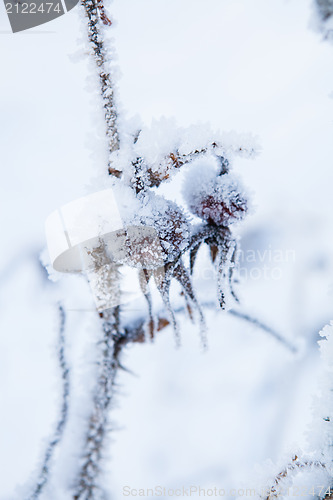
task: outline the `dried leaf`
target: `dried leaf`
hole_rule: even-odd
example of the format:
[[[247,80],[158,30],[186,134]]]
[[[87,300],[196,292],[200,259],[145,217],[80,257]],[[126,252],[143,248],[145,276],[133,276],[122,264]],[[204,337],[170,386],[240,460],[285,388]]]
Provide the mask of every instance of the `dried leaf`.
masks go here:
[[[169,325],[170,325],[170,321],[169,321],[165,318],[159,318],[158,321],[157,329],[158,333],[160,331]]]
[[[214,263],[216,259],[216,257],[218,253],[218,248],[215,244],[211,244],[210,247],[210,253],[213,264]]]
[[[189,303],[187,302],[186,301],[186,306],[189,316],[189,317],[192,322],[194,321],[193,312],[191,307]]]
[[[104,25],[111,26],[112,24],[111,20],[108,17],[105,11],[105,8],[102,0],[97,0],[97,4],[99,11],[100,18],[102,21]]]
[[[118,178],[120,178],[122,175],[122,171],[116,169],[112,167],[109,167],[108,171],[110,176],[111,175],[112,175]]]

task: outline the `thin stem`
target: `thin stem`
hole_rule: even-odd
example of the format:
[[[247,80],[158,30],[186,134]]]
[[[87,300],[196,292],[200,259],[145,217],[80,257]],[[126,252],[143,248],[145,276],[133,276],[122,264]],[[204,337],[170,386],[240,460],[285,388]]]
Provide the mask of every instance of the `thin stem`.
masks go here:
[[[295,475],[298,471],[306,469],[325,469],[326,465],[320,461],[308,460],[300,460],[296,454],[291,462],[277,475],[274,481],[274,485],[268,489],[267,494],[264,498],[264,500],[272,500],[281,496],[281,491],[279,491],[279,487],[282,481],[286,479],[290,480],[290,476]]]
[[[49,466],[56,447],[61,439],[68,416],[69,396],[70,392],[69,369],[65,354],[65,328],[66,316],[62,305],[60,303],[58,307],[60,320],[59,324],[58,343],[58,357],[59,365],[62,375],[63,386],[62,391],[62,407],[61,405],[60,415],[54,434],[47,447],[44,458],[35,489],[29,497],[29,500],[34,500],[38,499],[44,488],[49,478]]]
[[[88,38],[91,46],[99,77],[100,89],[100,93],[102,98],[106,125],[106,133],[108,140],[109,155],[119,149],[119,136],[117,126],[117,113],[114,100],[114,89],[111,76],[105,44],[103,38],[103,23],[108,25],[112,22],[104,22],[101,18],[101,11],[102,5],[101,1],[89,0],[82,0],[82,5],[85,10],[86,16],[88,20]],[[110,172],[111,164],[110,157],[108,166]]]
[[[298,350],[296,346],[272,328],[266,325],[257,319],[247,314],[236,310],[232,309],[227,312],[232,315],[250,323],[269,334],[282,344],[289,350],[293,353],[296,353]]]
[[[226,312],[232,315],[251,324],[255,327],[271,335],[285,347],[293,353],[297,353],[297,347],[290,342],[277,331],[253,317],[243,312],[231,309]],[[140,317],[137,317],[136,320],[132,320],[130,323],[122,325],[122,329],[124,330],[125,334],[119,338],[119,342],[125,345],[127,343],[144,341],[146,318],[144,314]],[[156,312],[156,323],[158,323],[165,320],[164,308],[162,308]],[[206,309],[211,308],[211,309],[216,308],[216,303],[212,301],[204,301],[199,304]],[[174,313],[179,314],[185,313],[187,310],[186,304],[181,306],[178,306],[173,309]]]
[[[108,411],[113,394],[113,387],[119,365],[118,358],[122,345],[118,342],[119,336],[119,305],[103,311],[100,315],[103,320],[102,339],[99,345],[101,351],[98,360],[99,371],[93,398],[93,407],[89,420],[86,438],[82,452],[82,461],[74,488],[73,499],[94,499],[100,490],[97,481],[101,468],[100,464],[108,425]],[[117,113],[114,101],[114,89],[110,72],[109,63],[103,37],[103,24],[107,25],[111,24],[104,11],[102,0],[82,0],[82,5],[85,11],[88,22],[88,38],[91,46],[99,77],[100,93],[102,97],[108,142],[109,155],[108,170],[110,174],[115,172],[111,165],[111,154],[119,149],[119,136],[117,126]]]
[[[97,492],[102,490],[97,483],[99,474],[101,470],[100,464],[104,447],[106,435],[108,431],[108,411],[113,396],[115,380],[119,366],[118,359],[121,348],[119,342],[119,307],[117,307],[104,311],[102,315],[103,321],[103,337],[100,343],[101,355],[98,365],[99,371],[95,390],[93,398],[93,408],[89,420],[88,429],[82,453],[82,461],[74,490],[73,500],[82,500],[95,499]]]

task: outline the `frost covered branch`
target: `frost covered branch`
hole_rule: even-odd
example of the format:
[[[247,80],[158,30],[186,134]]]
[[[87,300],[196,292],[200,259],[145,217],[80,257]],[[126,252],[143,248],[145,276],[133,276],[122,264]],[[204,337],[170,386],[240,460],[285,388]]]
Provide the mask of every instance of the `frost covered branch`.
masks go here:
[[[209,154],[214,154],[221,159],[221,173],[227,173],[229,162],[224,156],[225,150],[222,144],[217,141],[212,141],[203,147],[186,152],[182,152],[177,148],[158,160],[147,165],[146,160],[140,156],[131,162],[134,168],[134,183],[137,194],[144,189],[160,186],[162,182],[168,180],[174,172],[178,170],[185,165],[190,163],[204,155]],[[252,157],[256,156],[256,149],[252,146],[246,146],[237,144],[231,146],[232,152],[243,156]],[[141,130],[135,136],[135,145],[140,138]],[[145,169],[144,182],[142,176]]]
[[[117,128],[117,113],[114,100],[114,89],[112,81],[111,72],[109,65],[110,61],[105,47],[105,43],[103,35],[103,25],[110,26],[111,22],[105,12],[102,0],[82,0],[82,5],[86,13],[88,29],[88,37],[96,65],[99,77],[100,89],[100,93],[102,98],[106,125],[106,133],[108,140],[109,154],[119,149],[119,136]],[[112,168],[110,162],[108,168]]]
[[[119,365],[118,360],[120,349],[118,342],[119,332],[119,306],[105,310],[101,315],[103,320],[102,331],[102,338],[99,344],[98,375],[93,395],[93,404],[81,456],[79,470],[73,486],[73,499],[96,499],[102,491],[98,484],[98,478],[101,468],[101,461],[108,423],[108,410],[112,399],[114,382]],[[82,5],[86,13],[88,30],[88,37],[99,76],[100,94],[102,98],[108,143],[109,155],[119,149],[119,136],[117,126],[117,113],[114,101],[114,89],[109,66],[110,61],[105,46],[103,31],[103,25],[110,26],[111,22],[106,14],[102,0],[82,0]],[[101,265],[100,259],[105,260],[105,251],[104,246],[100,245],[93,254],[96,266],[97,285],[101,287],[100,292],[103,299],[107,294],[106,287],[110,287],[107,293],[112,294],[114,287],[118,285],[118,280],[114,272],[114,266]],[[108,168],[110,173],[117,175],[116,171],[112,171],[111,161],[109,156]]]
[[[270,488],[266,497],[265,496],[265,500],[272,500],[281,496],[282,494],[281,487],[283,482],[287,482],[289,485],[293,477],[300,471],[318,469],[324,469],[326,468],[325,464],[319,461],[308,459],[301,460],[296,454],[291,462],[277,475],[274,481],[274,485]]]
[[[119,328],[119,308],[117,307],[106,311],[102,314],[103,318],[103,337],[99,347],[100,349],[100,354],[97,384],[94,392],[92,413],[89,419],[88,430],[82,453],[81,463],[76,485],[74,488],[73,498],[76,500],[83,499],[96,499],[103,489],[98,486],[98,475],[101,471],[100,467],[105,439],[108,428],[108,411],[113,395],[113,388],[118,366],[119,346],[117,340]]]
[[[119,342],[124,345],[133,342],[144,342],[146,339],[147,317],[143,314],[135,319],[129,322],[122,323],[121,326],[124,333],[122,337],[119,338]],[[269,334],[290,351],[290,352],[295,353],[297,352],[297,347],[289,341],[278,332],[256,318],[249,315],[241,311],[233,309],[229,309],[227,313],[251,324],[256,328]],[[155,313],[155,318],[149,317],[148,327],[149,327],[150,338],[154,338],[156,332],[159,332],[167,326],[170,325],[170,321],[165,317],[165,312],[163,308]],[[191,320],[193,321],[193,311],[187,301],[184,305],[180,305],[174,308],[174,313],[177,314],[187,313]],[[212,309],[216,308],[216,303],[212,301],[200,302],[200,306],[205,309]],[[151,326],[150,322],[153,319],[155,325]]]
[[[55,449],[60,441],[61,439],[68,415],[69,396],[70,392],[69,369],[66,358],[65,351],[65,327],[66,317],[64,309],[62,305],[58,305],[59,315],[58,351],[58,359],[62,377],[63,388],[62,389],[62,404],[60,412],[60,416],[54,434],[47,447],[35,489],[29,498],[29,500],[34,500],[38,499],[44,488],[48,480],[50,469],[50,465]]]

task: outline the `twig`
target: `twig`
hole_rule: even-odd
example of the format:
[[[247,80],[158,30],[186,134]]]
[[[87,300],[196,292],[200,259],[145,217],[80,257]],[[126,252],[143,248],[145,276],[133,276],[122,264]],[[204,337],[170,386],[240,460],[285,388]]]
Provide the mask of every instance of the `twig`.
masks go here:
[[[93,407],[89,422],[87,435],[82,454],[83,457],[78,476],[74,489],[73,500],[91,500],[97,498],[96,496],[101,490],[97,483],[98,478],[101,468],[100,464],[106,435],[108,430],[108,411],[113,395],[113,389],[116,376],[119,367],[118,358],[121,348],[121,343],[119,343],[119,306],[103,312],[103,337],[100,344],[101,352],[101,357],[99,363],[99,372],[93,400]]]
[[[232,309],[227,312],[232,315],[250,323],[269,334],[282,344],[293,353],[296,353],[298,350],[296,346],[288,340],[282,336],[282,335],[272,328],[266,325],[257,319],[247,314],[236,310]]]
[[[103,29],[102,23],[104,22],[103,17],[101,21],[102,4],[100,0],[82,0],[82,5],[85,10],[86,15],[88,19],[88,38],[91,45],[99,76],[100,92],[102,98],[106,125],[106,133],[108,140],[109,155],[119,149],[119,136],[117,128],[117,112],[115,107],[113,86],[109,68],[108,67],[108,59],[102,35]],[[109,157],[108,169],[110,174],[111,165],[111,161]]]
[[[129,323],[122,325],[123,334],[119,338],[118,342],[124,345],[133,342],[144,342],[145,338],[146,316],[143,314]],[[226,312],[232,315],[251,324],[257,328],[271,335],[285,347],[293,353],[297,353],[297,347],[295,346],[279,333],[259,320],[242,312],[231,309]],[[163,313],[165,311],[162,306],[159,311],[156,312],[155,321],[158,325],[158,323],[165,320],[165,317]],[[182,314],[188,312],[187,304],[173,308],[175,314]],[[216,308],[216,303],[212,301],[201,301],[200,304],[203,308]]]
[[[108,410],[113,394],[113,387],[119,365],[118,358],[122,346],[118,343],[119,335],[119,305],[100,313],[103,320],[103,333],[102,340],[99,344],[101,351],[99,361],[99,372],[93,399],[93,406],[88,426],[87,434],[82,453],[82,462],[79,470],[78,477],[74,483],[73,499],[95,499],[100,489],[97,483],[105,438],[107,432],[108,416]],[[119,149],[119,136],[117,126],[117,113],[114,102],[114,89],[108,65],[108,59],[103,38],[103,24],[110,25],[111,21],[105,15],[102,0],[81,0],[88,20],[88,37],[94,57],[99,77],[100,93],[103,103],[109,154],[108,168],[109,174],[114,174],[111,162],[111,154]]]
[[[58,339],[58,355],[59,365],[62,375],[63,386],[62,391],[62,404],[60,412],[60,415],[54,434],[47,447],[44,458],[35,489],[29,498],[29,500],[34,500],[38,499],[44,488],[48,480],[49,474],[49,466],[55,450],[62,436],[64,428],[68,415],[68,404],[70,390],[69,373],[69,368],[67,364],[65,353],[65,328],[66,316],[62,305],[60,303],[58,307],[60,319]]]
[[[307,460],[301,461],[296,454],[291,462],[277,475],[274,481],[274,485],[270,488],[264,498],[266,500],[271,500],[281,496],[281,492],[278,488],[280,484],[284,479],[298,471],[307,468],[319,468],[324,469],[326,468],[325,464],[319,461]]]

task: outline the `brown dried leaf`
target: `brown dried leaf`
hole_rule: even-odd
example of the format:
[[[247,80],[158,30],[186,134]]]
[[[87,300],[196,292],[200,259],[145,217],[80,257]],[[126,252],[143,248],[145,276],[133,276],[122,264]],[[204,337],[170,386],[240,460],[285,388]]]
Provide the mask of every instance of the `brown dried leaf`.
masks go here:
[[[170,321],[169,321],[165,318],[159,318],[158,321],[157,329],[158,333],[160,331],[169,325],[170,325]]]
[[[108,17],[105,11],[105,6],[104,8],[103,0],[97,0],[97,6],[99,10],[100,19],[101,19],[104,25],[111,26],[112,24],[111,20]]]
[[[193,312],[191,307],[189,303],[187,301],[186,306],[187,310],[189,315],[189,317],[192,322],[194,321]]]
[[[120,178],[122,175],[122,171],[120,171],[112,167],[109,167],[108,171],[110,176],[111,175],[112,175],[118,178]]]
[[[214,263],[216,259],[218,252],[218,248],[215,244],[211,244],[210,247],[210,253],[213,264]]]
[[[140,343],[144,343],[145,341],[145,336],[143,331],[142,333],[141,333],[133,339],[133,342]]]

